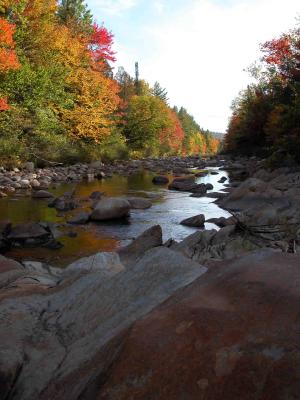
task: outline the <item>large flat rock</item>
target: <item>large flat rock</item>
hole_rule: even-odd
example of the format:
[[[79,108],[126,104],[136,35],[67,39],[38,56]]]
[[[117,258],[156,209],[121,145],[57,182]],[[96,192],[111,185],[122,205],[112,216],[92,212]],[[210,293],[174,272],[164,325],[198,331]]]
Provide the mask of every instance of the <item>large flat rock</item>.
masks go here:
[[[112,257],[110,261],[116,274],[109,274],[102,265],[103,257],[96,260],[98,269],[90,258],[75,264],[70,268],[75,274],[63,274],[67,277],[59,281],[55,287],[27,289],[25,293],[21,291],[8,291],[7,295],[0,303],[0,387],[1,399],[20,400],[72,400],[83,398],[104,376],[117,355],[133,323],[144,316],[167,299],[177,290],[189,284],[206,272],[206,268],[167,248],[159,247],[147,251],[139,261],[127,269],[120,268],[119,260]],[[77,274],[78,270],[82,270],[83,274]]]
[[[261,251],[244,256],[234,261],[218,263],[191,285],[174,294],[170,299],[134,325],[118,358],[109,372],[106,382],[98,391],[98,400],[142,400],[146,399],[165,400],[293,400],[299,399],[300,387],[300,354],[299,350],[300,336],[299,325],[300,319],[300,256],[267,251]]]

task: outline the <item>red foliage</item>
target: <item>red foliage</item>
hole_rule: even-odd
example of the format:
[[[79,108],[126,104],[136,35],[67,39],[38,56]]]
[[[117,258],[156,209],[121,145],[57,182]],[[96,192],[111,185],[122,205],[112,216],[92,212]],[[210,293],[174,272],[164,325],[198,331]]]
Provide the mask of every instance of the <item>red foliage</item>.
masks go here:
[[[19,63],[16,55],[14,49],[13,51],[14,45],[13,35],[15,31],[15,26],[4,19],[0,17],[0,71],[6,71],[10,69],[15,69],[19,68]]]
[[[93,32],[91,36],[90,45],[90,49],[93,59],[97,62],[105,60],[105,61],[109,61],[116,62],[115,53],[112,49],[114,35],[106,29],[103,25],[99,26],[96,22],[93,26]]]
[[[9,105],[7,103],[7,99],[3,98],[0,98],[0,112],[3,111],[5,111],[9,109]]]
[[[185,134],[180,121],[179,120],[175,112],[171,110],[168,110],[170,120],[171,120],[172,125],[169,127],[164,129],[160,134],[160,135],[159,139],[161,144],[165,144],[172,150],[176,151],[180,150],[182,145]]]
[[[293,54],[291,42],[291,38],[285,35],[281,37],[281,38],[266,42],[262,47],[262,49],[266,54],[263,59],[263,60],[269,64],[274,64],[279,66],[282,65],[291,58]]]

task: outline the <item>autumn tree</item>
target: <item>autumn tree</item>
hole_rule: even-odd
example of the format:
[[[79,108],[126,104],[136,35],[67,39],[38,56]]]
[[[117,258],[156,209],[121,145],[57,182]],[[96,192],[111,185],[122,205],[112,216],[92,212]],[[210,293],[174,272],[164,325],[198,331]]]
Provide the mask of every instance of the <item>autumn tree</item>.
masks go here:
[[[128,141],[130,148],[134,150],[139,151],[143,154],[148,155],[155,154],[159,154],[160,150],[159,148],[160,144],[159,138],[162,131],[172,126],[172,122],[170,119],[167,106],[159,99],[153,96],[134,96],[131,100],[126,118],[126,124],[124,129],[124,133]]]
[[[241,93],[234,103],[232,116],[230,120],[225,141],[226,149],[237,153],[256,154],[270,157],[274,162],[275,158],[271,155],[279,151],[281,155],[277,161],[292,160],[300,161],[300,133],[299,129],[300,113],[300,30],[298,26],[297,28],[261,45],[263,54],[258,71],[254,76],[257,81]]]
[[[17,70],[20,66],[15,50],[15,43],[13,37],[15,30],[15,26],[3,18],[0,18],[0,79],[4,80],[4,74],[11,70]],[[0,111],[5,111],[9,109],[6,96],[1,98],[1,90],[0,93]],[[3,88],[2,91],[5,96],[5,88]]]

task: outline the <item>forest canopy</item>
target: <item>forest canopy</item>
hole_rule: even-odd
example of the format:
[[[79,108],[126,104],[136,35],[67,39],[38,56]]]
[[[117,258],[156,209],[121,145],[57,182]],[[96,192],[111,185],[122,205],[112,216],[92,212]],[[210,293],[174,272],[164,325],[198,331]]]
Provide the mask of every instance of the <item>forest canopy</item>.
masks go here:
[[[193,154],[211,154],[218,150],[219,142],[209,132],[202,130],[184,108],[179,109],[169,107],[167,90],[156,81],[153,87],[139,77],[138,68],[136,76],[132,77],[121,67],[116,72],[114,66],[117,56],[113,48],[115,35],[103,25],[99,25],[83,0],[0,0],[0,156],[4,164],[9,162],[14,164],[32,159],[36,162],[41,158],[69,163],[77,161],[87,161],[101,158],[111,158]]]
[[[300,23],[294,29],[276,38],[261,45],[262,57],[259,63],[254,65],[250,70],[256,81],[240,94],[233,103],[232,112],[226,137],[225,149],[233,153],[250,155],[254,154],[270,158],[271,162],[281,161],[290,162],[300,162]]]

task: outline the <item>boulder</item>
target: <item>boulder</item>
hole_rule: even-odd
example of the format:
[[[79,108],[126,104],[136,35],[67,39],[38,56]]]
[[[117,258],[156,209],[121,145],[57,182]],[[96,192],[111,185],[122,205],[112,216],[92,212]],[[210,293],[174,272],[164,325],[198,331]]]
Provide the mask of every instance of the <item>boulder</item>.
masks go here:
[[[23,224],[20,224],[15,226],[11,228],[9,233],[7,236],[8,239],[12,241],[23,241],[29,239],[45,239],[49,236],[49,232],[43,227],[40,224],[36,223],[27,223]]]
[[[207,183],[206,185],[205,183],[206,190],[213,190],[214,187],[213,186],[211,183]]]
[[[95,191],[91,193],[89,197],[90,199],[95,200],[100,200],[104,194],[104,193],[99,191]]]
[[[84,211],[75,215],[74,217],[69,220],[68,219],[68,223],[76,225],[86,224],[89,220],[91,213],[89,213]]]
[[[244,256],[235,261],[219,263],[206,274],[172,296],[169,300],[135,323],[108,374],[106,380],[98,390],[97,400],[187,399],[192,400],[239,400],[270,399],[274,400],[295,399],[299,397],[300,389],[299,371],[300,365],[298,320],[300,295],[296,282],[300,280],[300,256],[265,251]]]
[[[162,246],[163,242],[162,235],[162,230],[160,225],[155,225],[144,232],[130,244],[128,246],[121,248],[118,252],[123,263],[126,265],[132,264],[142,256],[143,256],[146,251],[156,247]]]
[[[26,296],[22,296],[21,289],[5,292],[6,299],[0,303],[0,315],[7,323],[1,324],[0,335],[0,391],[1,395],[14,400],[74,400],[80,398],[96,398],[96,390],[117,357],[133,323],[167,300],[173,293],[189,284],[206,272],[204,268],[181,255],[166,248],[151,249],[141,258],[137,264],[112,276],[104,276],[96,271],[70,275],[54,288],[42,286],[27,285]]]
[[[168,177],[164,176],[155,176],[152,180],[153,183],[159,185],[164,185],[169,183],[169,181]]]
[[[108,253],[102,252],[91,256],[79,259],[71,264],[64,270],[63,275],[65,277],[69,275],[74,275],[74,273],[97,273],[101,274],[104,278],[113,276],[120,272],[122,272],[125,268],[121,262],[118,253]]]
[[[152,203],[148,200],[138,197],[134,197],[136,198],[127,198],[128,203],[129,202],[131,210],[132,209],[142,209],[142,210],[151,208],[152,207]]]
[[[222,183],[223,183],[227,181],[228,179],[228,178],[224,176],[217,182]]]
[[[53,194],[47,191],[43,190],[37,190],[32,193],[32,197],[38,199],[46,199],[53,198],[54,196]]]
[[[13,281],[19,277],[23,275],[24,269],[21,264],[13,260],[7,258],[1,255],[0,256],[0,289],[1,289],[7,286]]]
[[[180,222],[181,225],[183,225],[191,227],[204,227],[205,220],[205,216],[203,214],[199,214],[199,215],[194,216],[183,220],[183,221]]]
[[[33,162],[26,162],[24,165],[24,169],[28,171],[29,172],[34,172],[35,168],[35,166]]]
[[[128,216],[130,211],[130,203],[126,199],[120,198],[104,198],[97,203],[91,214],[91,220],[98,221],[102,221],[114,219],[118,219],[123,218]]]

